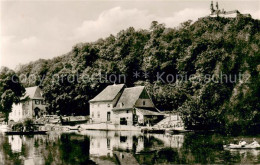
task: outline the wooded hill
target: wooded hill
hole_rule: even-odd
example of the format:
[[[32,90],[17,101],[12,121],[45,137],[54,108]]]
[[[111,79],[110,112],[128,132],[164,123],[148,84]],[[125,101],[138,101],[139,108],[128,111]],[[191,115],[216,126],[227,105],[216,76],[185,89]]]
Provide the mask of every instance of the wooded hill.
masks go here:
[[[31,75],[37,75],[45,78],[41,85],[39,79],[35,82],[26,82],[25,87],[39,85],[43,87],[45,97],[50,104],[50,110],[55,111],[59,110],[62,114],[83,113],[87,114],[89,108],[88,101],[106,87],[109,83],[94,81],[66,81],[67,76],[79,77],[83,75],[98,77],[98,73],[122,75],[126,76],[126,83],[128,87],[141,84],[146,86],[157,107],[161,110],[172,110],[182,112],[186,126],[193,129],[195,124],[201,129],[215,129],[232,132],[247,132],[260,122],[260,91],[259,87],[260,57],[259,48],[260,44],[259,21],[248,17],[239,16],[235,18],[218,18],[204,17],[193,23],[188,21],[175,28],[166,28],[165,24],[160,24],[156,21],[152,22],[149,30],[142,29],[138,30],[131,27],[118,33],[91,43],[79,43],[67,54],[48,60],[41,59],[19,67],[17,71],[18,76],[22,74]],[[187,80],[181,81],[171,80],[167,82],[162,80],[169,80],[168,74],[191,76]],[[205,81],[207,73],[220,82]],[[232,81],[222,82],[223,75],[230,75]],[[53,83],[53,77],[56,73],[61,75],[58,82]],[[136,71],[141,73],[139,77],[133,77]],[[159,81],[157,75],[164,73]],[[239,81],[233,81],[243,74]],[[148,76],[142,75],[149,72]]]

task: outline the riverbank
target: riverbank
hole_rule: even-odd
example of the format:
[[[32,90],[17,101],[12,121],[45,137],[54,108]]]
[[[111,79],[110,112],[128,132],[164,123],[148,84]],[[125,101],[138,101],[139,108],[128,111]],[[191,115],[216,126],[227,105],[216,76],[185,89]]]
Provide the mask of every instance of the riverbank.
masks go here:
[[[86,124],[78,124],[74,126],[61,125],[55,124],[46,124],[40,127],[39,129],[45,131],[64,131],[79,130],[77,131],[90,130],[109,131],[134,131],[148,133],[169,133],[173,132],[176,133],[191,132],[182,128],[165,128],[142,126],[124,125],[120,125],[105,123],[94,123],[88,124],[90,123]]]

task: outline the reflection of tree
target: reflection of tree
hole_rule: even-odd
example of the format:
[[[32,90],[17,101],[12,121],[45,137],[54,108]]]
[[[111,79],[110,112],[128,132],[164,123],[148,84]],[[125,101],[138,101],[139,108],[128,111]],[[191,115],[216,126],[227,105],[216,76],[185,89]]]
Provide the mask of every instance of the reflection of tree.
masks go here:
[[[61,159],[67,164],[94,164],[89,158],[90,141],[89,141],[88,137],[84,136],[77,135],[73,134],[64,134],[61,136],[59,149],[61,154]],[[83,136],[83,140],[82,138]]]
[[[0,138],[3,140],[0,140],[0,154],[2,153],[3,156],[2,156],[4,160],[4,162],[7,162],[15,164],[22,164],[23,162],[23,158],[27,156],[28,154],[28,147],[27,149],[25,145],[22,145],[22,147],[21,152],[16,152],[12,151],[11,145],[8,142],[8,137],[5,136]]]
[[[135,150],[133,151],[135,159],[137,160],[139,164],[147,164],[147,165],[151,164],[155,164],[156,161],[157,163],[158,156],[156,152],[156,150],[163,148],[164,144],[164,142],[158,139],[153,136],[139,136],[139,138],[143,138],[144,145],[144,149],[137,154],[135,154]],[[134,138],[134,147],[132,148],[136,148],[136,141],[139,139],[135,137]]]
[[[163,144],[163,141],[160,140],[155,138],[156,137],[150,136],[144,136],[144,144],[145,148],[155,148],[155,146],[163,146],[164,142]]]
[[[179,154],[178,150],[173,148],[165,148],[158,151],[156,161],[158,163],[165,163],[170,162],[176,164],[187,164],[186,159],[185,159],[180,155],[182,154]]]
[[[134,155],[139,164],[192,164],[196,163],[207,164],[225,164],[226,162],[233,163],[240,163],[247,164],[256,163],[259,159],[260,151],[254,150],[237,150],[231,151],[227,150],[223,150],[223,140],[226,140],[227,138],[220,135],[214,134],[186,134],[182,147],[178,148],[164,147],[160,148],[156,146],[157,141],[152,138],[148,138],[144,139],[146,145],[144,150],[140,153]],[[158,149],[153,152],[148,149],[147,147],[153,147]]]
[[[20,152],[16,152],[12,151],[11,145],[8,141],[8,137],[6,136],[0,137],[0,153],[4,159],[2,163],[19,164],[23,164],[27,161],[33,161],[31,163],[36,163],[36,164],[41,162],[46,165],[57,164],[94,164],[94,162],[89,159],[89,139],[85,136],[74,135],[68,134],[63,134],[60,138],[56,138],[48,135],[36,135],[31,137],[27,136],[21,136],[22,140],[22,147]]]
[[[187,162],[188,163],[192,162],[193,163],[197,163],[195,162],[202,163],[214,163],[217,161],[216,159],[219,155],[223,145],[222,141],[223,139],[219,137],[214,137],[214,135],[196,134],[187,134],[183,145],[183,149],[181,149],[181,151],[186,158]],[[193,155],[190,157],[186,157],[188,155]]]
[[[232,153],[228,151],[223,150],[223,142],[226,138],[220,135],[216,134],[188,134],[185,136],[185,140],[183,146],[180,150],[180,153],[183,158],[188,161],[185,163],[201,163],[205,164],[218,163],[225,163],[227,162],[232,163],[236,163],[241,162],[242,164],[242,159],[243,155],[240,155],[236,153]],[[247,154],[245,159],[250,162],[246,162],[248,163],[252,163],[253,159],[248,155]]]
[[[194,133],[192,134],[185,134],[183,145],[178,145],[174,147],[165,144],[169,138],[162,138],[158,135],[127,135],[128,139],[133,138],[133,147],[128,148],[120,147],[116,149],[111,140],[110,148],[113,147],[113,151],[127,153],[128,159],[132,155],[139,164],[192,164],[196,163],[203,164],[223,164],[227,162],[232,163],[241,163],[246,164],[257,163],[259,160],[260,151],[256,150],[223,150],[223,140],[229,140],[229,138],[214,134],[200,134]],[[111,155],[92,156],[90,161],[90,144],[91,140],[100,140],[101,134],[97,134],[100,136],[92,136],[92,137],[75,134],[61,134],[57,133],[53,135],[49,134],[44,136],[43,135],[27,136],[15,136],[21,138],[22,142],[20,146],[19,152],[15,151],[8,136],[0,136],[0,161],[2,157],[4,164],[24,164],[28,163],[52,165],[53,164],[95,164],[95,162],[101,164],[116,163],[116,157]],[[109,136],[104,136],[103,138],[113,139],[114,133]],[[144,145],[138,148],[137,148],[140,143]],[[107,143],[99,143],[102,144],[107,146]],[[120,141],[119,136],[116,140]],[[140,148],[144,148],[141,151]]]

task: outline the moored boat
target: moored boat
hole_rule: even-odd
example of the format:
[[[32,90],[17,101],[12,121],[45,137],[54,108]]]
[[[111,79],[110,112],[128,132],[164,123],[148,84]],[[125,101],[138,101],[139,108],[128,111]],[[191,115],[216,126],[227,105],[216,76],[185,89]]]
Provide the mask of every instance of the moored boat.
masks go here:
[[[151,133],[164,134],[165,133],[165,129],[161,129],[149,128],[148,128],[141,129],[141,132],[146,133]]]
[[[7,135],[29,135],[42,134],[43,135],[47,133],[47,131],[24,131],[26,132],[18,131],[8,131],[4,133]]]
[[[88,117],[84,116],[63,116],[62,115],[61,120],[62,125],[68,125],[75,126],[76,124],[80,124],[87,123],[88,119]]]
[[[260,145],[258,144],[248,144],[244,145],[234,144],[230,144],[228,145],[224,145],[223,148],[226,149],[260,149]]]

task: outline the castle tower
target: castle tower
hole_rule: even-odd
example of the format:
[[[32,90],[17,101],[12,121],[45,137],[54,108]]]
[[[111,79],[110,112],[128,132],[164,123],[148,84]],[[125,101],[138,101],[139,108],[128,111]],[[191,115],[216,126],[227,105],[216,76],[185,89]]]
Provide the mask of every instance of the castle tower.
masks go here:
[[[210,5],[211,13],[212,14],[213,14],[215,10],[214,11],[213,1],[211,1],[211,7]]]

